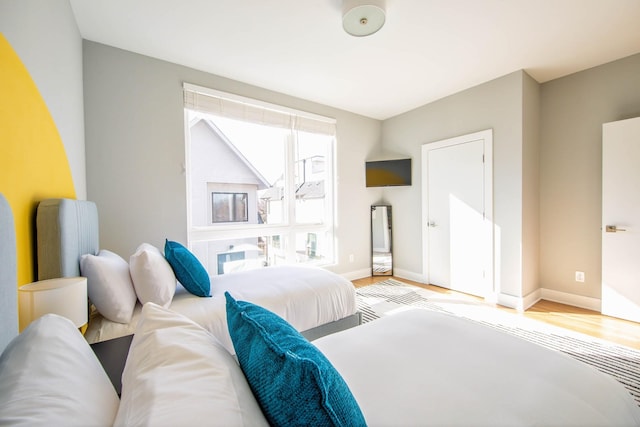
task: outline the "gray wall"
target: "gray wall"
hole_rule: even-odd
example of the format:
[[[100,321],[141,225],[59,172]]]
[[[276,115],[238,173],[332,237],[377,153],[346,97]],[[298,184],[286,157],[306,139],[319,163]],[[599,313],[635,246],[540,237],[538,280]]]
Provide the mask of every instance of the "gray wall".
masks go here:
[[[330,268],[339,273],[360,276],[369,274],[370,259],[369,208],[380,193],[365,190],[364,158],[379,145],[380,125],[379,121],[266,90],[188,68],[88,41],[84,41],[84,85],[88,198],[97,203],[100,215],[101,246],[128,258],[142,241],[162,247],[165,238],[183,242],[187,240],[184,127],[182,84],[187,82],[331,117],[337,118],[337,201],[336,240],[338,247],[338,264]],[[354,254],[354,263],[349,262],[350,254]]]
[[[0,29],[25,64],[47,104],[63,140],[72,171],[77,197],[96,200],[100,208],[102,246],[128,256],[143,241],[160,245],[165,237],[186,241],[185,178],[182,171],[184,155],[181,85],[185,81],[338,118],[338,205],[337,226],[339,265],[333,269],[342,273],[366,274],[369,267],[369,204],[386,201],[394,205],[394,239],[396,272],[410,276],[422,275],[421,245],[414,231],[420,227],[420,144],[488,128],[494,128],[495,174],[495,220],[504,233],[499,245],[506,261],[499,276],[503,292],[516,296],[528,295],[538,287],[563,294],[600,299],[601,127],[603,123],[640,115],[640,54],[539,85],[520,71],[381,122],[204,73],[89,42],[82,44],[68,0],[0,0]],[[414,164],[413,187],[385,189],[365,189],[363,161],[381,151],[412,156]],[[574,270],[586,271],[586,282],[580,285],[574,281]],[[536,265],[536,234],[539,238],[539,269]],[[83,121],[83,71],[84,79],[86,121]],[[539,232],[536,233],[536,202],[539,210]],[[514,260],[521,250],[527,263]],[[84,132],[86,126],[86,181]],[[348,263],[349,254],[354,254],[355,263]],[[536,198],[536,173],[539,187]]]
[[[523,147],[522,160],[523,164],[522,223],[522,259],[527,261],[522,264],[522,295],[536,299],[539,295],[533,295],[539,286],[539,253],[540,249],[539,234],[539,219],[540,197],[539,187],[540,153],[540,85],[532,78],[528,74],[524,74],[523,85]]]
[[[499,231],[499,239],[496,243],[496,265],[500,268],[495,274],[498,290],[505,296],[521,297],[523,289],[523,272],[522,263],[536,263],[536,259],[526,260],[521,258],[523,233],[523,116],[523,85],[531,86],[531,79],[526,73],[519,71],[437,101],[383,122],[382,137],[384,150],[406,154],[413,159],[413,186],[384,189],[384,197],[394,208],[394,273],[418,280],[423,277],[423,265],[420,229],[421,225],[421,148],[423,144],[487,129],[493,129],[494,177],[494,222]],[[537,143],[534,135],[526,138],[532,138],[530,146]],[[534,242],[531,252],[538,252]],[[537,272],[537,264],[533,268]]]
[[[383,122],[382,144],[385,151],[398,152],[412,156],[415,164],[412,187],[385,189],[382,197],[393,205],[396,219],[402,215],[403,221],[394,221],[395,272],[409,278],[419,278],[422,273],[422,256],[420,242],[414,235],[420,224],[420,146],[426,143],[487,128],[494,128],[494,218],[501,235],[496,247],[499,272],[495,275],[503,294],[524,298],[524,305],[540,297],[598,309],[601,290],[601,136],[603,123],[640,116],[640,58],[639,54],[540,85],[523,72],[514,73],[435,102]],[[586,283],[575,282],[575,270],[586,272]]]
[[[598,299],[601,293],[601,199],[602,123],[640,116],[640,58],[639,54],[543,84],[541,90],[540,215],[540,283],[542,287],[550,290]],[[586,279],[584,283],[575,282],[575,270],[585,271]]]
[[[65,148],[71,171],[77,199],[86,199],[83,98],[82,41],[73,13],[68,0],[0,0],[0,31],[12,46],[31,75],[52,116]]]

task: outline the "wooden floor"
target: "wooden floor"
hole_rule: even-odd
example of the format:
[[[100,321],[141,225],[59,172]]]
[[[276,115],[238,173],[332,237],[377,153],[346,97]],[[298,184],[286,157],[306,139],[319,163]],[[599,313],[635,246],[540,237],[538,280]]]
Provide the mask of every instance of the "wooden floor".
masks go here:
[[[515,310],[496,305],[496,309],[505,311],[524,316],[592,336],[640,350],[640,323],[631,322],[603,315],[598,312],[549,301],[541,300],[522,314]],[[471,301],[478,301],[479,298],[435,286],[422,284],[405,279],[397,278],[397,280],[437,292],[448,294],[454,294],[462,299],[467,298]],[[371,277],[352,281],[356,287],[366,286],[390,278],[381,276],[379,277]]]

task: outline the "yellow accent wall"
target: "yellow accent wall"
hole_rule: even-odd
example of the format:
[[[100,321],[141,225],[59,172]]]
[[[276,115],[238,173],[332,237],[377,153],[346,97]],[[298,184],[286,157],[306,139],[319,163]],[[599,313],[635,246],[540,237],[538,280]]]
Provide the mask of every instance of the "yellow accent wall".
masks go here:
[[[18,286],[31,282],[36,279],[35,263],[36,253],[35,215],[38,202],[47,198],[76,198],[72,176],[64,146],[52,117],[46,105],[28,71],[5,37],[0,32],[0,190],[6,197],[13,211],[16,229],[17,271]]]

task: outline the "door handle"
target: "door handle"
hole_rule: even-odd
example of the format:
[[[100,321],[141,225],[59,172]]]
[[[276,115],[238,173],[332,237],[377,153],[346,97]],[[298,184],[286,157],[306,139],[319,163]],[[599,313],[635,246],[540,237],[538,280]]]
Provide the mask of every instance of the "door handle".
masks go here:
[[[429,221],[428,224],[429,227],[433,227],[432,228],[437,226],[435,222],[433,221]]]
[[[616,228],[618,227],[615,225],[606,225],[605,227],[605,231],[607,232],[611,232],[616,233],[614,232],[628,231],[625,229]]]

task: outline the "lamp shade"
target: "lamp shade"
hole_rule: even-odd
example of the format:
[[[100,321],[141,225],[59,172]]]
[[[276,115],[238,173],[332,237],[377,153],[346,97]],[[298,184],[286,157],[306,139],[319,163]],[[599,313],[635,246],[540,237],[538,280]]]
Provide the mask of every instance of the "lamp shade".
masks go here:
[[[21,286],[18,290],[19,318],[19,327],[21,332],[34,320],[48,313],[54,313],[69,319],[79,328],[88,322],[87,281],[86,277],[69,277],[44,280]]]

